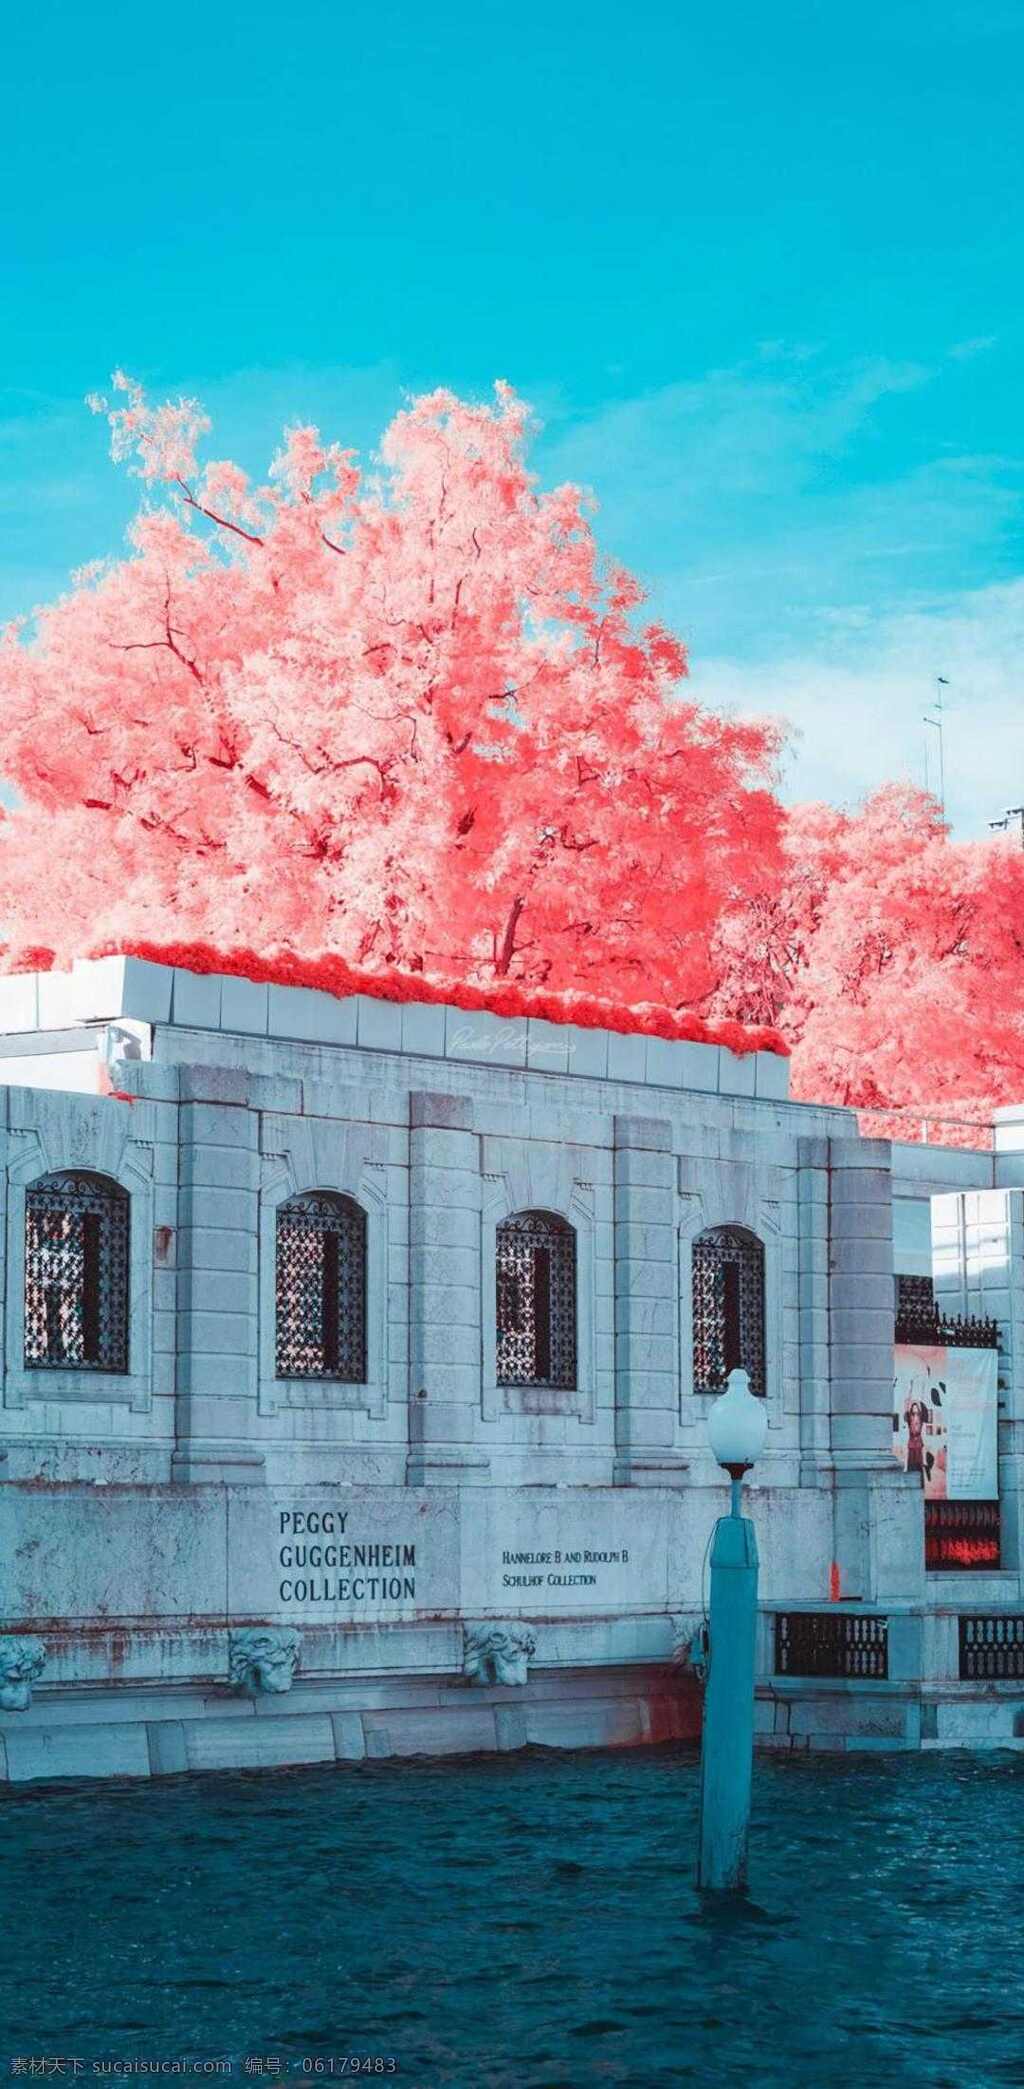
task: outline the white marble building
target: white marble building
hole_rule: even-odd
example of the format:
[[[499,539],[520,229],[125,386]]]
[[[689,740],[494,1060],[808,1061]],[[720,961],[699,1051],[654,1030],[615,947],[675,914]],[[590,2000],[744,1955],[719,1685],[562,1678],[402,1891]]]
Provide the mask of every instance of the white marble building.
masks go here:
[[[706,1542],[726,1492],[706,1444],[706,1413],[731,1363],[743,1362],[768,1406],[768,1444],[749,1494],[760,1547],[764,1632],[759,1725],[766,1745],[910,1745],[1013,1736],[1024,1723],[1024,1680],[961,1681],[958,1615],[1020,1608],[1019,1467],[1024,1113],[1001,1113],[995,1155],[863,1141],[851,1113],[789,1103],[782,1058],[420,1004],[328,995],[113,958],[0,982],[0,1118],[5,1253],[0,1434],[0,1775],[116,1774],[555,1743],[629,1742],[698,1730],[699,1684],[673,1657],[700,1619]],[[921,1488],[891,1457],[894,1270],[923,1275],[930,1255],[938,1295],[999,1320],[1002,1356],[1003,1552],[996,1576],[925,1576]],[[852,1643],[872,1619],[887,1651],[874,1676],[778,1674],[775,1616],[814,1613]],[[833,1565],[845,1600],[828,1602]]]

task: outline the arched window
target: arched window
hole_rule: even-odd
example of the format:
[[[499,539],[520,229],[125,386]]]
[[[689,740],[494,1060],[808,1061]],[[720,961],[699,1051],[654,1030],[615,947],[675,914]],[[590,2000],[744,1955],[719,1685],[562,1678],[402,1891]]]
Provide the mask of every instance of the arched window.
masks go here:
[[[276,1238],[276,1375],[282,1378],[317,1378],[366,1383],[366,1213],[351,1198],[330,1192],[316,1191],[293,1198],[278,1208]]]
[[[508,1217],[497,1229],[496,1270],[497,1325],[496,1336],[496,1373],[498,1385],[528,1385],[575,1389],[577,1380],[576,1327],[576,1236],[572,1225],[557,1215],[541,1211],[528,1211]]]
[[[126,1374],[129,1367],[129,1195],[119,1184],[103,1176],[77,1170],[48,1173],[26,1190],[24,1360],[26,1368],[89,1370]]]
[[[747,1370],[753,1394],[765,1396],[764,1248],[757,1236],[740,1226],[726,1226],[702,1232],[693,1243],[693,1370],[695,1391],[722,1391],[732,1368]]]

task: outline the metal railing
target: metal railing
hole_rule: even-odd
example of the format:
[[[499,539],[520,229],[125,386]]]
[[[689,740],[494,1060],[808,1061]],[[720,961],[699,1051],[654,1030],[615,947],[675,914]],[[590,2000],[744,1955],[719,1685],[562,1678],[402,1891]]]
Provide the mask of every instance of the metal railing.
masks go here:
[[[920,1310],[900,1310],[896,1317],[895,1336],[897,1344],[921,1344],[959,1348],[999,1349],[997,1321],[973,1316],[943,1315],[937,1308],[930,1314]]]
[[[888,1617],[871,1615],[861,1616],[844,1612],[778,1612],[775,1619],[775,1673],[781,1675],[843,1679],[869,1678],[885,1680],[888,1676]]]
[[[998,1323],[992,1318],[970,1314],[959,1315],[943,1312],[941,1302],[935,1298],[932,1278],[897,1274],[895,1281],[896,1343],[921,1343],[954,1347],[999,1349]]]
[[[1024,1615],[991,1613],[976,1615],[961,1615],[959,1622],[959,1674],[961,1680],[1024,1680]]]

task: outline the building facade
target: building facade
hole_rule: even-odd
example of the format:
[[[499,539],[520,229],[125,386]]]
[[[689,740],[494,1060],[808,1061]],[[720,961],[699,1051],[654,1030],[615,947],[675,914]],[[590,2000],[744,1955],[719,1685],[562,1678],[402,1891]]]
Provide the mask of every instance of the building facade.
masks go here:
[[[768,1406],[768,1442],[748,1494],[761,1556],[760,1734],[766,1746],[921,1744],[1024,1737],[1024,1651],[1017,1663],[1022,1348],[1024,1116],[1001,1112],[993,1154],[862,1140],[851,1112],[790,1103],[784,1060],[772,1054],[272,985],[115,958],[0,982],[0,1121],[4,1289],[0,1434],[0,1770],[6,1777],[131,1774],[548,1744],[624,1743],[699,1732],[700,1682],[685,1654],[703,1612],[706,1548],[727,1489],[706,1442],[706,1414],[736,1363]],[[931,1280],[942,1311],[993,1317],[1001,1343],[999,1565],[982,1576],[926,1573],[922,1485],[892,1458],[895,1275]],[[998,1617],[1001,1655],[985,1676],[963,1674],[963,1618]]]

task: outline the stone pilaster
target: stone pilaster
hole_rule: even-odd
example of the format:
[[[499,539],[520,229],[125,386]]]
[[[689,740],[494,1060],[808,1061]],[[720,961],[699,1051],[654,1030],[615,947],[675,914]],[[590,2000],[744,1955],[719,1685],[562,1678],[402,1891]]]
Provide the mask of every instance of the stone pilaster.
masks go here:
[[[678,1320],[677,1167],[670,1124],[666,1120],[616,1116],[614,1126],[615,1333],[616,1445],[614,1480],[617,1485],[662,1485],[680,1483],[688,1467],[677,1449],[679,1406],[678,1363]]]
[[[892,1457],[892,1398],[895,1321],[893,1272],[891,1154],[886,1140],[829,1140],[829,1323],[832,1399],[831,1436],[835,1478],[835,1550],[843,1594],[871,1601],[920,1598],[924,1588],[923,1498],[917,1476],[903,1473]]]
[[[797,1208],[800,1485],[812,1487],[830,1483],[832,1471],[829,1328],[829,1141],[825,1138],[803,1138],[798,1146]]]
[[[481,1187],[479,1141],[474,1129],[470,1098],[418,1091],[410,1094],[410,1187],[409,1232],[410,1302],[409,1486],[479,1483],[489,1479],[490,1461],[478,1443],[477,1422],[481,1412],[480,1240]]]
[[[229,1068],[189,1068],[182,1071],[178,1207],[177,1358],[176,1446],[171,1469],[174,1481],[238,1483],[262,1479],[264,1467],[257,1414],[258,1384],[257,1212],[259,1179],[258,1112],[248,1106],[246,1076]]]
[[[832,1393],[832,1444],[836,1466],[891,1471],[894,1314],[890,1148],[885,1140],[829,1140],[830,1326]]]

